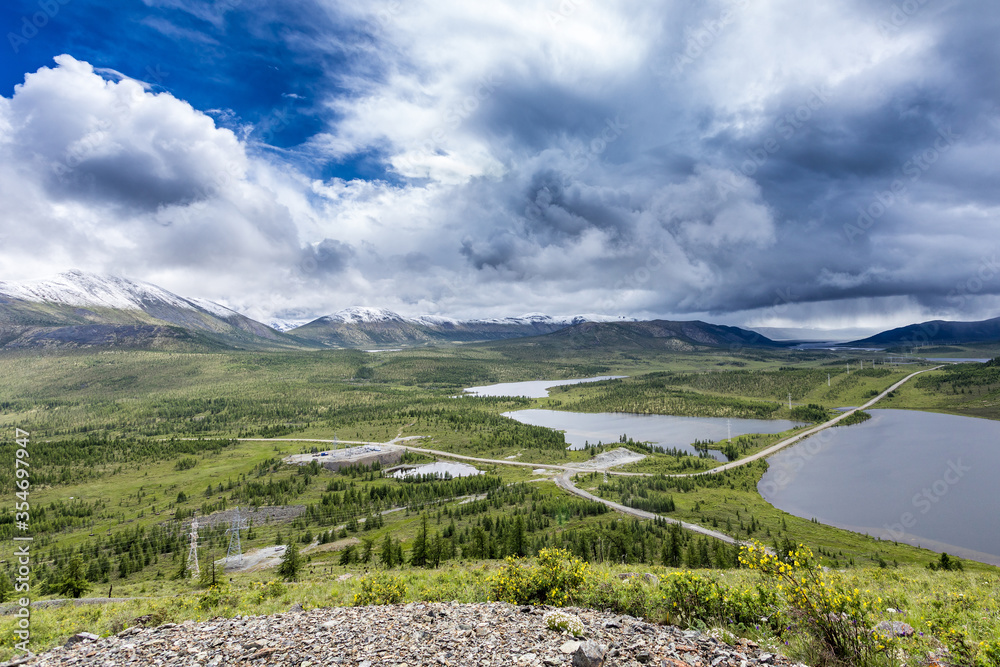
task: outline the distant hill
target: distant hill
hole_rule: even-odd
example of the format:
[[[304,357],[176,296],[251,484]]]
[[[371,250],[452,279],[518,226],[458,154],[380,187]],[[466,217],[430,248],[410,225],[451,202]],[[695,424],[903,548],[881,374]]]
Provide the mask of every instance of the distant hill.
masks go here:
[[[48,280],[0,283],[0,350],[45,348],[68,349],[99,347],[158,349],[385,348],[528,339],[567,349],[597,349],[607,345],[616,349],[697,349],[707,347],[781,347],[776,342],[753,331],[697,321],[681,322],[658,320],[647,322],[625,321],[598,315],[554,316],[532,313],[516,317],[464,320],[436,316],[406,317],[382,308],[351,307],[295,327],[292,321],[274,320],[283,332],[215,303],[200,299],[180,296],[151,284],[125,278],[70,271]]]
[[[700,321],[678,321],[655,320],[643,322],[588,322],[578,323],[541,337],[512,341],[508,344],[578,350],[593,349],[605,349],[621,351],[634,350],[659,350],[692,351],[705,348],[780,348],[785,346],[756,332],[736,327],[711,324]]]
[[[870,347],[913,347],[931,344],[938,345],[958,345],[1000,341],[1000,317],[981,321],[967,322],[936,320],[892,329],[870,337],[846,343],[847,346]]]
[[[79,271],[69,271],[49,280],[17,282],[0,282],[0,349],[18,349],[39,347],[78,348],[109,346],[124,348],[171,348],[193,346],[230,348],[301,347],[307,344],[213,302],[180,296],[151,284],[119,277],[100,276]]]
[[[367,348],[423,345],[462,342],[489,341],[535,336],[551,333],[588,320],[588,316],[556,317],[540,314],[530,314],[518,317],[471,320],[460,320],[432,316],[407,318],[385,309],[356,307],[339,311],[288,331],[291,335],[332,347],[356,347]]]

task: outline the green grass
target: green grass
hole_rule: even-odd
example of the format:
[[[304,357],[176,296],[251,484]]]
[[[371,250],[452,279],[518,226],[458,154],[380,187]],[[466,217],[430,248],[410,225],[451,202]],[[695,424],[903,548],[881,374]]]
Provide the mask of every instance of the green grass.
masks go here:
[[[71,553],[107,555],[112,539],[156,529],[181,530],[175,514],[242,504],[251,483],[272,483],[277,490],[256,495],[254,502],[319,506],[336,486],[337,511],[255,528],[244,544],[248,550],[332,529],[348,538],[398,539],[409,549],[419,529],[421,513],[400,506],[374,531],[340,529],[376,507],[346,500],[346,490],[360,494],[397,482],[370,473],[313,473],[277,463],[286,454],[308,451],[313,444],[280,439],[302,438],[387,441],[399,435],[427,436],[416,445],[473,456],[541,463],[567,463],[589,459],[588,451],[567,451],[560,435],[501,417],[502,412],[531,406],[576,410],[619,410],[744,417],[763,409],[772,417],[788,417],[787,393],[799,404],[813,403],[829,408],[860,404],[919,366],[858,368],[860,358],[828,353],[748,350],[740,353],[564,351],[500,344],[428,348],[376,355],[350,350],[303,352],[113,352],[0,356],[0,429],[29,429],[34,479],[30,500],[35,516],[61,525],[35,538],[37,576],[56,571]],[[929,619],[930,596],[941,598],[934,614],[961,604],[943,595],[941,585],[996,593],[996,568],[967,561],[965,574],[929,574],[923,568],[937,556],[929,551],[878,540],[789,515],[764,502],[755,488],[766,464],[761,462],[703,481],[681,481],[659,493],[676,501],[672,517],[768,543],[803,542],[828,565],[899,597]],[[110,574],[94,582],[92,593],[155,598],[114,606],[38,610],[37,638],[54,643],[77,629],[111,630],[147,612],[165,620],[282,611],[294,600],[317,606],[349,603],[354,584],[331,582],[331,576],[363,567],[339,565],[341,551],[324,546],[303,548],[308,564],[301,583],[289,584],[285,594],[257,600],[259,583],[274,580],[274,572],[234,576],[234,586],[214,603],[186,582],[171,579],[187,552],[184,539],[174,549],[157,552],[124,579],[116,574],[120,554],[113,555]],[[443,533],[452,521],[461,535],[517,517],[529,522],[527,552],[562,545],[598,562],[612,551],[638,569],[655,571],[668,533],[664,526],[619,520],[618,515],[582,513],[552,482],[523,467],[479,466],[502,479],[504,487],[467,514],[463,499],[444,497],[435,505],[422,504],[434,533]],[[878,406],[934,410],[1000,418],[1000,382],[990,369],[961,366],[934,372],[908,384]],[[437,571],[403,569],[408,599],[481,600],[497,561],[473,562],[460,554]],[[566,387],[541,400],[453,398],[463,386],[532,379],[578,377],[607,373],[631,376],[625,380]],[[581,604],[620,604],[655,619],[670,616],[650,596],[600,580],[576,601]],[[969,637],[996,638],[996,610],[986,605],[981,620],[971,607],[945,619],[966,629]],[[628,470],[657,473],[688,471],[705,460],[654,454]],[[580,486],[621,501],[624,480],[594,476]],[[768,446],[787,434],[741,437],[743,455]],[[750,585],[749,573],[726,570],[703,575],[734,586]],[[220,530],[203,532],[205,552],[223,555],[227,538]],[[0,536],[12,535],[13,508],[0,507]],[[217,443],[187,449],[179,438],[219,438]],[[13,457],[13,442],[0,441],[0,456]],[[230,438],[275,436],[278,440],[230,442]],[[10,540],[0,555],[10,565]],[[0,485],[12,497],[11,479]]]
[[[777,595],[767,615],[779,622],[728,622],[713,615],[715,595],[730,597],[729,614],[739,614],[767,584],[760,574],[751,570],[694,571],[652,566],[635,567],[596,564],[587,568],[583,584],[572,591],[566,605],[607,608],[657,621],[668,621],[695,628],[720,628],[723,638],[748,637],[762,644],[765,650],[778,651],[797,659],[809,659],[818,651],[815,645],[793,622],[785,602]],[[281,613],[297,602],[308,609],[351,605],[366,568],[333,566],[306,581],[274,584],[269,576],[240,575],[212,590],[198,589],[193,584],[176,583],[172,590],[129,602],[39,609],[32,612],[32,649],[39,651],[59,645],[76,632],[87,631],[106,636],[120,631],[146,616],[150,625],[189,620],[206,621],[212,618]],[[947,645],[960,662],[959,646],[966,650],[963,664],[992,665],[982,645],[1000,643],[1000,576],[995,572],[931,572],[924,568],[855,568],[835,577],[840,587],[857,590],[878,606],[873,619],[901,620],[913,626],[918,635],[898,642],[899,649],[913,661]],[[494,560],[453,563],[436,570],[404,568],[387,572],[404,586],[403,603],[418,601],[484,602],[490,598],[491,580],[497,576],[503,564]],[[0,618],[0,659],[12,657],[13,617]],[[634,571],[653,573],[659,583],[643,583],[641,579],[624,581],[616,575]],[[677,593],[681,584],[688,593],[679,598]],[[337,581],[344,574],[352,575],[346,581]],[[887,612],[888,608],[900,609],[902,613]],[[757,609],[745,608],[748,616]]]

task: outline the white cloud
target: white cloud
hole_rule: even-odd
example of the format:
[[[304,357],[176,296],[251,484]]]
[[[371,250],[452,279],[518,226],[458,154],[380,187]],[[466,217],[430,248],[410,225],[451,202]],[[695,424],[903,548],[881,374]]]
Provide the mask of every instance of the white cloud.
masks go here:
[[[284,312],[318,314],[355,304],[385,306],[407,314],[499,315],[522,311],[636,313],[662,315],[746,313],[764,322],[775,294],[794,287],[796,312],[815,319],[823,307],[869,317],[882,303],[907,313],[937,307],[981,255],[1000,249],[992,231],[998,205],[993,185],[1000,141],[996,112],[977,108],[959,140],[862,235],[848,240],[842,231],[898,174],[912,154],[934,144],[936,128],[963,111],[948,99],[979,101],[974,68],[953,58],[961,18],[933,8],[888,38],[879,32],[880,7],[870,2],[805,7],[791,0],[731,1],[669,7],[633,0],[602,3],[509,1],[484,5],[450,0],[374,4],[358,0],[316,1],[357,39],[325,34],[288,36],[297,48],[342,52],[325,88],[309,89],[307,97],[329,113],[326,126],[294,150],[258,150],[250,133],[237,136],[183,101],[108,71],[108,78],[69,55],[29,76],[10,99],[0,98],[0,191],[6,203],[0,275],[11,280],[44,267],[124,271],[181,293],[221,300],[260,318]],[[386,168],[387,180],[319,180],[293,163],[303,152],[318,163],[362,158]],[[182,9],[219,27],[230,8],[178,0],[146,0],[151,4]],[[990,283],[972,295],[985,309],[1000,288]],[[694,40],[700,44],[698,56],[679,61]],[[782,120],[799,113],[791,132],[780,131]],[[726,8],[737,9],[725,26],[716,25]],[[236,112],[210,110],[229,122]]]

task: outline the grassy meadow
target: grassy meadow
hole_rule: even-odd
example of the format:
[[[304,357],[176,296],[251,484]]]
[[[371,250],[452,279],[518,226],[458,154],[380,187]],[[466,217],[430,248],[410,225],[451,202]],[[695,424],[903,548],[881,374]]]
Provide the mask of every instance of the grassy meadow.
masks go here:
[[[292,440],[387,441],[400,436],[422,436],[415,446],[498,460],[563,464],[583,461],[600,451],[567,451],[561,433],[508,420],[501,413],[522,408],[817,420],[837,407],[861,404],[903,377],[929,365],[876,365],[878,355],[777,350],[612,352],[539,350],[509,343],[371,353],[352,350],[194,353],[153,351],[16,354],[0,356],[0,429],[12,434],[16,427],[31,433],[32,600],[59,598],[73,560],[82,561],[88,595],[136,598],[128,602],[35,609],[32,616],[35,650],[56,644],[78,630],[110,633],[147,614],[159,622],[281,611],[296,601],[308,607],[353,603],[363,577],[390,576],[402,583],[404,600],[499,600],[495,582],[507,558],[533,558],[553,548],[588,565],[588,577],[568,595],[568,604],[591,605],[754,638],[817,663],[832,659],[798,627],[790,601],[780,596],[750,599],[750,591],[777,591],[740,562],[739,550],[656,523],[623,518],[601,504],[565,496],[547,473],[506,465],[479,465],[484,474],[473,479],[400,481],[364,467],[331,472],[316,466],[288,466],[282,457],[332,445]],[[892,649],[913,657],[946,648],[974,664],[988,665],[1000,628],[995,601],[999,589],[997,568],[965,560],[962,571],[931,571],[939,554],[833,528],[784,513],[765,502],[756,491],[765,461],[706,478],[672,478],[664,475],[712,465],[703,458],[654,453],[625,471],[651,473],[650,477],[580,475],[576,483],[599,496],[704,526],[787,553],[800,543],[812,549],[817,564],[904,611],[898,616],[924,635]],[[209,518],[236,507],[287,509],[280,518],[261,520],[242,534],[243,552],[294,542],[302,555],[302,568],[287,582],[273,567],[245,572],[218,572],[216,587],[185,572],[190,521],[198,516],[202,570],[227,551],[226,524]],[[927,409],[996,419],[1000,381],[995,366],[958,365],[928,373],[906,385],[878,407]],[[556,388],[544,399],[459,397],[464,386],[524,380],[584,377],[601,374],[627,375],[625,379]],[[13,571],[14,478],[3,476],[0,488],[12,500],[0,509],[3,568]],[[736,619],[761,611],[765,604],[790,617],[780,628]],[[756,452],[788,434],[740,437],[734,456]],[[657,574],[657,585],[622,581],[617,574],[639,571]],[[712,601],[730,591],[749,607],[726,611]],[[1,623],[0,657],[12,656],[13,638]],[[13,436],[0,442],[2,456],[14,460]],[[430,460],[410,452],[406,462]]]

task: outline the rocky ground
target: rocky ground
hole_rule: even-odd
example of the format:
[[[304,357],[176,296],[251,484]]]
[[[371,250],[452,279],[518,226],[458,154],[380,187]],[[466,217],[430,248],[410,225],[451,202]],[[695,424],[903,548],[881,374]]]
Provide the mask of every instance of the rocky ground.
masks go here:
[[[546,607],[514,606],[502,603],[415,603],[399,606],[315,609],[260,617],[219,618],[203,623],[166,624],[151,628],[131,627],[112,637],[100,638],[82,633],[61,648],[9,663],[37,666],[130,665],[155,666],[180,665],[261,665],[373,667],[461,666],[548,667],[562,665],[577,667],[746,667],[750,665],[792,665],[787,659],[765,652],[749,641],[732,647],[706,634],[650,624],[632,617],[581,609],[554,610]],[[580,637],[558,627],[583,632]]]

